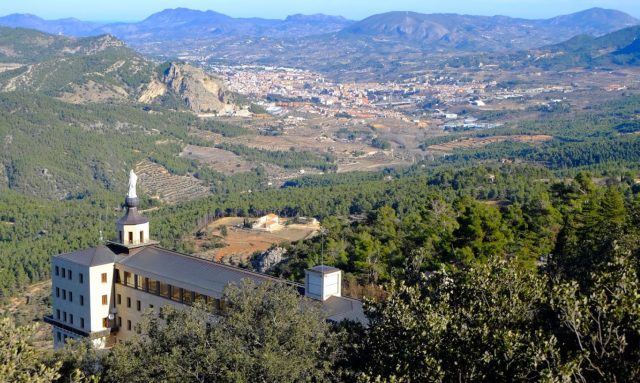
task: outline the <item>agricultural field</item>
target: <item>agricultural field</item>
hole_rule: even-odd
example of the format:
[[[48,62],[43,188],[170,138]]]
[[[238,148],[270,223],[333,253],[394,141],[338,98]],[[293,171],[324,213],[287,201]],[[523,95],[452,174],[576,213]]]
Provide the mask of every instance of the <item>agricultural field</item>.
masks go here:
[[[238,264],[248,261],[253,253],[264,251],[275,245],[287,242],[293,242],[311,238],[319,232],[320,228],[319,224],[287,224],[287,219],[281,218],[281,222],[284,222],[284,229],[272,232],[260,231],[242,227],[246,218],[240,217],[227,217],[216,220],[200,230],[193,238],[195,245],[195,254],[201,257],[213,260]],[[222,227],[226,227],[226,237],[223,233]],[[251,223],[256,219],[247,219]]]
[[[138,163],[135,170],[138,175],[141,189],[145,193],[166,203],[170,204],[182,201],[191,200],[204,197],[210,194],[210,190],[197,179],[189,175],[181,176],[169,173],[165,167],[147,160],[143,160],[142,162]]]
[[[256,165],[229,151],[216,148],[191,145],[187,145],[180,154],[180,157],[192,160],[196,160],[203,164],[207,165],[215,171],[228,175],[250,171]]]
[[[553,139],[553,137],[549,135],[512,135],[510,136],[495,136],[483,138],[468,138],[461,140],[457,140],[441,144],[431,145],[428,148],[429,150],[443,152],[450,152],[456,150],[475,149],[496,143],[509,141],[510,142],[533,143],[539,143],[549,141]]]

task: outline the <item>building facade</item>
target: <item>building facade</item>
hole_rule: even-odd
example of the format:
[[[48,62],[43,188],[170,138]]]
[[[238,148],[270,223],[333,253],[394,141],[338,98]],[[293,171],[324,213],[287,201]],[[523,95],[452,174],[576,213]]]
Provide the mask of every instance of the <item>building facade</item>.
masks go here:
[[[149,221],[138,212],[138,199],[135,193],[135,177],[134,181],[125,200],[126,214],[116,222],[117,240],[107,242],[94,248],[53,256],[51,261],[52,273],[52,313],[43,319],[53,327],[54,348],[61,348],[68,339],[89,338],[96,348],[106,348],[118,341],[130,339],[136,332],[145,312],[168,305],[185,308],[200,300],[209,303],[217,309],[224,305],[222,299],[224,288],[231,283],[240,283],[244,278],[259,283],[266,281],[285,282],[322,306],[327,319],[331,321],[351,320],[365,322],[361,301],[341,296],[341,270],[325,266],[317,266],[306,271],[305,286],[293,284],[269,276],[179,253],[162,248],[149,236]]]

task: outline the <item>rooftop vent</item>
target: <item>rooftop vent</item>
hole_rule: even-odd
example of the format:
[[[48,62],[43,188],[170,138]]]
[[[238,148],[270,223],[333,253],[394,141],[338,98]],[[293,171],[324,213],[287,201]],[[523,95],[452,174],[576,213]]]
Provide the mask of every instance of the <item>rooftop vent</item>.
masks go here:
[[[324,301],[333,296],[341,296],[342,272],[341,270],[334,267],[326,266],[316,266],[312,268],[305,270],[305,295],[313,299]]]

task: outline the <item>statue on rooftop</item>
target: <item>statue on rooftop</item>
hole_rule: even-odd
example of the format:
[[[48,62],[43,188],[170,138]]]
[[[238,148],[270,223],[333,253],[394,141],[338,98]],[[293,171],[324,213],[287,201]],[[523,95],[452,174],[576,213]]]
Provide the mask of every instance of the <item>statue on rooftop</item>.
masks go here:
[[[137,176],[134,172],[135,171],[131,170],[129,176],[129,189],[127,197],[133,199],[133,198],[137,198],[136,190]]]

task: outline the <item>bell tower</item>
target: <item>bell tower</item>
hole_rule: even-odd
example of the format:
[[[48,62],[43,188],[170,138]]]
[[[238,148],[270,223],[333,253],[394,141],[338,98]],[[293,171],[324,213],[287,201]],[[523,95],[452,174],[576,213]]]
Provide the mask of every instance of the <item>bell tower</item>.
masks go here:
[[[125,197],[126,214],[116,222],[116,229],[118,237],[117,243],[129,248],[134,247],[143,246],[149,244],[155,244],[156,242],[149,239],[149,220],[143,216],[138,211],[139,201],[136,192],[137,175],[131,169],[129,177],[129,189],[126,199]]]

